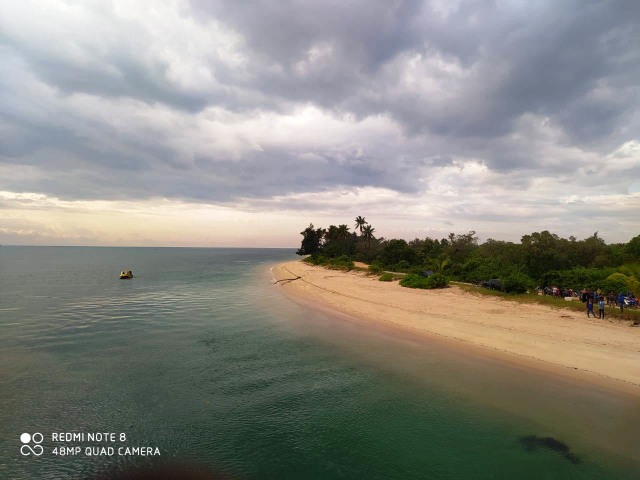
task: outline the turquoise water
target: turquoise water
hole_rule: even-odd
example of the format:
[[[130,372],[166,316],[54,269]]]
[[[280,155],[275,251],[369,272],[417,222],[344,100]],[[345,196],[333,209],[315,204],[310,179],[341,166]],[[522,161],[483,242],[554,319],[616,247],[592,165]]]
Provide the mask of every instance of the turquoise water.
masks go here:
[[[153,457],[54,455],[51,450],[59,445],[108,446],[94,442],[56,443],[50,439],[53,432],[125,432],[127,446],[158,447],[163,461],[196,465],[240,479],[502,479],[632,479],[640,476],[640,404],[636,401],[456,352],[442,346],[413,342],[410,337],[362,327],[291,302],[271,280],[270,265],[296,257],[290,249],[188,249],[45,247],[1,247],[0,257],[0,478],[35,479],[89,478],[112,469],[153,462]],[[22,432],[43,432],[44,455],[37,457],[20,455]],[[542,440],[529,449],[523,437],[553,438],[570,447],[570,456]],[[133,280],[118,280],[117,273],[130,267],[136,276]]]

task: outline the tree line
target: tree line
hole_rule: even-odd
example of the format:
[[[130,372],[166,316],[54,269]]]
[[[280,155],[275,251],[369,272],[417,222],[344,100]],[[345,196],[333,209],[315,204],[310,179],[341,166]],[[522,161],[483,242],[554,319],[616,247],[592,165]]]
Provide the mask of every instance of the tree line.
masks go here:
[[[523,235],[519,243],[490,239],[480,244],[475,231],[460,234],[450,233],[446,238],[388,239],[374,236],[375,229],[360,215],[355,220],[353,232],[347,224],[318,229],[311,223],[301,234],[303,238],[298,255],[312,255],[314,259],[326,259],[347,265],[353,260],[368,263],[373,271],[379,270],[417,274],[430,270],[442,270],[442,264],[446,263],[446,276],[453,280],[473,283],[494,278],[500,279],[506,291],[522,292],[537,286],[554,286],[577,289],[589,288],[610,291],[633,291],[637,293],[640,288],[640,234],[626,243],[607,243],[596,233],[579,241],[576,237],[563,238],[546,230]]]

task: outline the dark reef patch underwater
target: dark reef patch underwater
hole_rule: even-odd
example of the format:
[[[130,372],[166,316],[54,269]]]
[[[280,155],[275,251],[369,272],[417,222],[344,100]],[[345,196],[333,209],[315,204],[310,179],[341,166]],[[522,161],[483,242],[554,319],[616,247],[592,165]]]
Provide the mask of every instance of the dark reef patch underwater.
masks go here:
[[[543,448],[561,454],[566,459],[572,463],[577,464],[581,463],[581,459],[570,451],[570,448],[562,442],[551,437],[540,437],[533,435],[521,437],[519,440],[524,446],[527,452],[534,452],[539,448]]]

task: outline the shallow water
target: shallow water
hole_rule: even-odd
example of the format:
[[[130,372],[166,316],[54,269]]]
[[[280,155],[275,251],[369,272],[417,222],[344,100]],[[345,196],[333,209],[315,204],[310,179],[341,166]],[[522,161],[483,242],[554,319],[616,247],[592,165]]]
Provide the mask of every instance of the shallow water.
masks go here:
[[[147,457],[53,455],[52,432],[125,432],[125,445],[158,447],[163,461],[187,461],[236,478],[406,479],[513,478],[586,479],[639,478],[640,460],[633,445],[640,445],[640,404],[635,400],[478,357],[434,343],[416,342],[408,337],[352,323],[289,301],[271,281],[268,266],[295,257],[291,250],[13,247],[1,246],[0,257],[0,478],[88,478],[111,468],[153,461]],[[22,432],[43,432],[45,453],[38,457],[20,455]],[[131,268],[137,277],[127,281],[116,278],[121,268]],[[97,443],[86,441],[63,444],[86,447]]]

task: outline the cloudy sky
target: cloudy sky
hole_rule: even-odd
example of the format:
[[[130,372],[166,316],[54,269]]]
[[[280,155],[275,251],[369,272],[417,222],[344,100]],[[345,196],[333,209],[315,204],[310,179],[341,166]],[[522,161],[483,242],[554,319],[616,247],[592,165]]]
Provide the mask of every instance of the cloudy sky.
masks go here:
[[[517,240],[525,233],[547,229],[564,236],[586,237],[596,231],[609,242],[627,241],[640,232],[640,1],[270,0],[131,0],[2,0],[0,10],[0,243],[73,245],[296,246],[306,224],[350,223],[356,215],[364,215],[382,236],[412,238],[476,230],[482,238]]]

